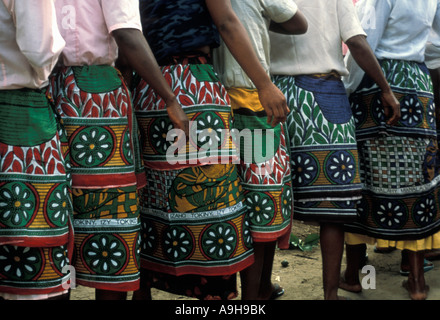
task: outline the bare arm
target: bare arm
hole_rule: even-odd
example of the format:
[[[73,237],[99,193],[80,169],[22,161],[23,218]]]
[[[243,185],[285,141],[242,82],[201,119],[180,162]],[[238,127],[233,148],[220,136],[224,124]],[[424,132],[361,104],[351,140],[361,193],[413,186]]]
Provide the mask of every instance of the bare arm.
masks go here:
[[[189,121],[182,108],[178,102],[174,94],[162,74],[155,58],[144,36],[139,30],[133,29],[119,29],[112,32],[123,58],[122,60],[137,72],[165,101],[167,108],[167,113],[175,128],[183,130],[188,138],[189,133]]]
[[[385,116],[389,118],[387,123],[391,125],[396,124],[400,117],[400,103],[392,92],[390,87],[374,54],[364,36],[358,35],[349,39],[346,43],[354,59],[361,68],[375,81],[382,91],[382,101],[384,108]]]
[[[253,48],[247,32],[236,15],[232,8],[229,0],[206,0],[206,4],[214,22],[218,29],[222,38],[232,54],[237,61],[255,85],[258,91],[260,101],[268,116],[268,121],[272,126],[285,121],[289,110],[283,93],[274,85],[262,66]]]
[[[308,23],[304,15],[298,10],[296,14],[290,19],[287,21],[283,23],[276,23],[272,21],[270,25],[270,30],[274,32],[286,34],[290,34],[294,35],[303,34],[307,32],[308,27]]]

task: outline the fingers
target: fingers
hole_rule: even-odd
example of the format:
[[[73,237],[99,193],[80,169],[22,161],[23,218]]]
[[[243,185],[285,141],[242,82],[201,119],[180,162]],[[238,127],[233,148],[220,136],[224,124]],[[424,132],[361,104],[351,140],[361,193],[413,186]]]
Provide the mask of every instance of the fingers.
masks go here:
[[[286,121],[289,110],[287,106],[287,104],[283,96],[279,101],[272,102],[267,104],[268,105],[263,105],[264,108],[267,114],[267,123],[271,124],[272,128],[273,127],[277,125]]]
[[[400,104],[396,98],[395,97],[393,93],[388,94],[390,95],[386,94],[382,95],[382,103],[384,110],[385,117],[388,119],[387,122],[388,125],[396,125],[399,120],[401,116],[400,109]]]
[[[278,105],[278,106],[273,107],[269,107],[266,109],[267,117],[267,123],[268,123],[273,127],[285,121],[286,121],[287,114],[285,111],[285,109]]]

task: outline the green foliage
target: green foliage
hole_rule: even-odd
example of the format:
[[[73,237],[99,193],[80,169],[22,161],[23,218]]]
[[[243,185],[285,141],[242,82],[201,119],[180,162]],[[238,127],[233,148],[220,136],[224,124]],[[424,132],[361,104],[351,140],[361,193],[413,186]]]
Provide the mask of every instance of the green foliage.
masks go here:
[[[316,247],[318,246],[319,240],[319,234],[313,233],[308,235],[307,235],[304,240],[299,238],[295,235],[291,233],[290,240],[290,249],[298,249],[302,251],[308,251],[312,250]]]

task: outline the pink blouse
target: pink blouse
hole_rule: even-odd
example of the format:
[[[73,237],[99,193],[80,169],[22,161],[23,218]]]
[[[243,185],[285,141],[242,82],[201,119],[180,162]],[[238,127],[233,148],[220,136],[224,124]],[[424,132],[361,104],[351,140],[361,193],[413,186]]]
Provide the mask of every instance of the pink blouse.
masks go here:
[[[139,11],[139,4],[138,0],[57,0],[55,4],[57,12],[58,24],[61,33],[66,42],[66,46],[62,54],[63,64],[67,66],[90,65],[112,65],[117,57],[117,45],[111,34],[112,31],[124,28],[131,28],[142,30]]]

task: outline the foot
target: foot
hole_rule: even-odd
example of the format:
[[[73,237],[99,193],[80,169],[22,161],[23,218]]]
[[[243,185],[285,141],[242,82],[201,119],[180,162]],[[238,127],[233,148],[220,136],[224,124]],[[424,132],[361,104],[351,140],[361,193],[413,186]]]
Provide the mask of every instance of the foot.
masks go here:
[[[411,280],[410,279],[402,281],[402,285],[408,292],[412,300],[426,300],[428,295],[429,290],[429,286],[425,285],[421,285],[418,281]]]
[[[424,259],[423,271],[426,273],[434,268],[434,264],[428,260],[426,259]],[[401,264],[400,274],[403,276],[408,276],[410,268],[409,265],[403,264]]]
[[[360,283],[356,281],[347,281],[347,279],[345,277],[345,272],[343,272],[340,277],[339,285],[339,289],[340,288],[347,291],[355,293],[359,293],[362,291],[362,287]]]
[[[267,294],[262,294],[261,296],[263,297],[262,300],[274,300],[280,297],[284,294],[284,290],[280,285],[276,284],[272,284],[271,289],[271,291]]]

